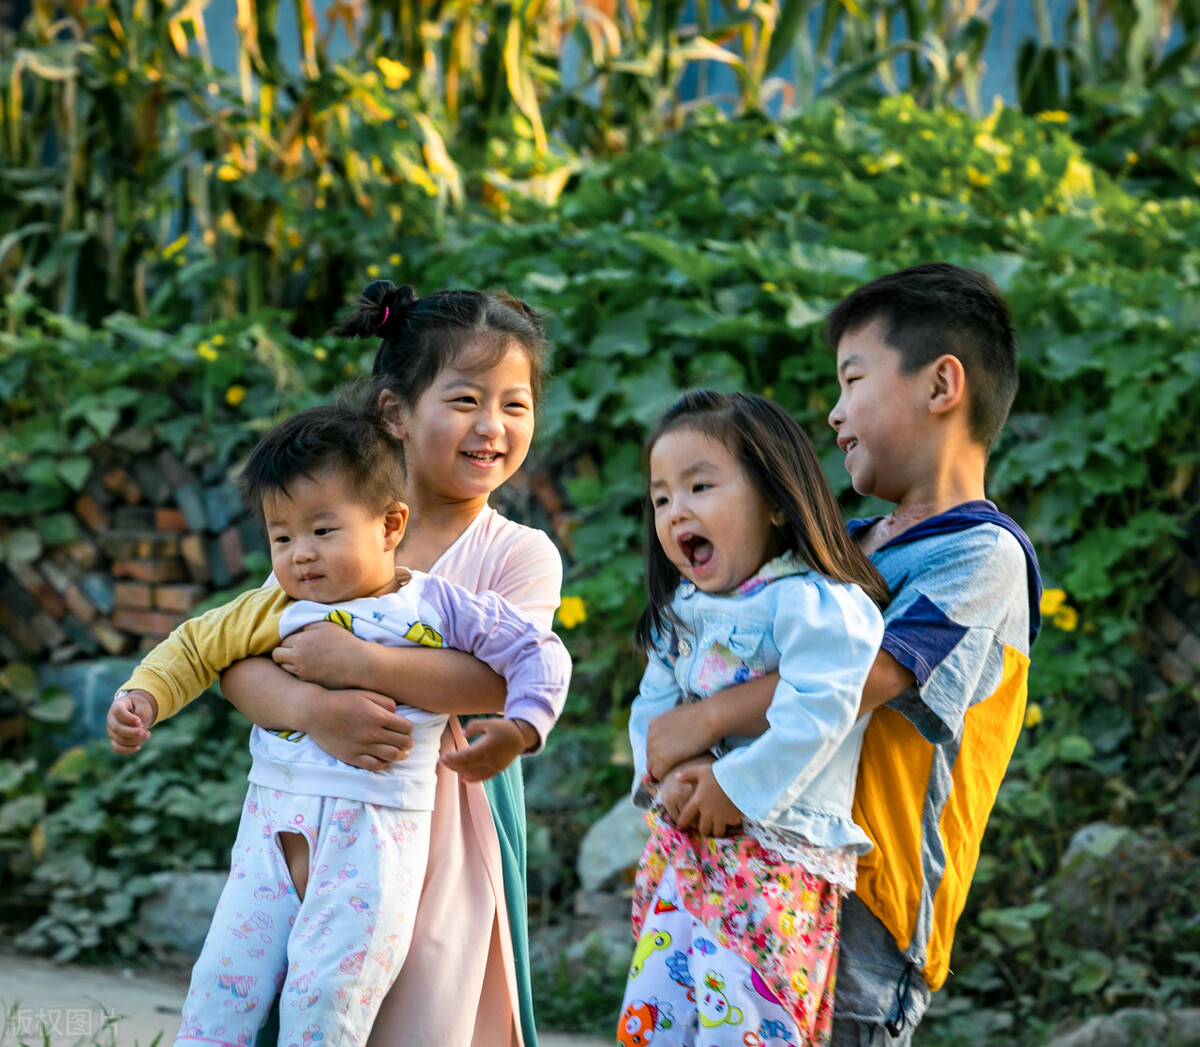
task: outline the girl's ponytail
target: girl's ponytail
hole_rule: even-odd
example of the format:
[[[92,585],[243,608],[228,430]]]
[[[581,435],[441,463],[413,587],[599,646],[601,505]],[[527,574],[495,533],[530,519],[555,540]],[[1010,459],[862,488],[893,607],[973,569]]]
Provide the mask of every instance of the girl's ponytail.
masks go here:
[[[471,349],[482,349],[487,367],[498,361],[508,352],[516,348],[529,360],[531,389],[535,402],[540,400],[549,353],[544,319],[529,304],[503,291],[487,292],[469,289],[439,290],[420,297],[412,285],[397,286],[389,280],[375,280],[359,293],[348,316],[331,326],[331,333],[340,338],[380,338],[371,371],[377,398],[385,392],[393,393],[406,406],[412,407],[442,369]]]
[[[398,288],[389,280],[376,280],[363,289],[356,300],[351,314],[331,327],[331,331],[336,337],[357,338],[377,337],[387,339],[401,335],[407,315],[420,298],[414,288],[407,284]]]

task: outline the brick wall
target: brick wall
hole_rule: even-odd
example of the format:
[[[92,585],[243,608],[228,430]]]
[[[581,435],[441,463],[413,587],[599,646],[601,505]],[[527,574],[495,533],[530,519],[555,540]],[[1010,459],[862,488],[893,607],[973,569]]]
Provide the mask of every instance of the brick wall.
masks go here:
[[[234,486],[223,478],[206,481],[167,450],[146,461],[109,468],[94,475],[71,507],[80,534],[75,541],[45,549],[37,560],[0,566],[0,661],[69,661],[96,656],[133,654],[148,648],[167,635],[205,596],[244,580],[247,548],[265,548],[249,521]]]

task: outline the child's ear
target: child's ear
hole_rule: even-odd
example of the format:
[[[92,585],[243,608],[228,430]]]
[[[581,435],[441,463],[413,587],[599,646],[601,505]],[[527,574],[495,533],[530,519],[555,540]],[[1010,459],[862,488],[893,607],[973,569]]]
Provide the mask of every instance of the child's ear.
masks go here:
[[[392,503],[384,510],[384,550],[389,551],[394,550],[399,544],[405,531],[409,510],[405,503],[397,501]]]
[[[407,428],[405,422],[405,413],[399,398],[393,391],[385,390],[379,395],[378,406],[386,429],[391,436],[397,439],[403,440],[407,438]]]
[[[929,405],[932,414],[945,414],[967,403],[967,394],[965,370],[960,359],[952,354],[944,354],[932,362],[930,370],[932,381]]]

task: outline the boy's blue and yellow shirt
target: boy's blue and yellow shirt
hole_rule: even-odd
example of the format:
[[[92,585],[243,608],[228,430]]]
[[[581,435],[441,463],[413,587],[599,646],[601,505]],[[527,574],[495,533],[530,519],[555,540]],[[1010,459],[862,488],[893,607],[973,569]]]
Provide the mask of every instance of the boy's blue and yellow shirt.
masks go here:
[[[933,991],[946,981],[953,935],[977,864],[982,835],[1025,717],[1030,647],[1040,627],[1041,582],[1035,551],[1022,529],[987,500],[969,502],[913,526],[875,551],[871,557],[894,595],[885,617],[884,649],[913,672],[917,683],[875,712],[864,736],[853,817],[876,846],[860,858],[856,893],[893,935],[901,952],[920,969]],[[851,520],[849,534],[857,539],[876,521]]]

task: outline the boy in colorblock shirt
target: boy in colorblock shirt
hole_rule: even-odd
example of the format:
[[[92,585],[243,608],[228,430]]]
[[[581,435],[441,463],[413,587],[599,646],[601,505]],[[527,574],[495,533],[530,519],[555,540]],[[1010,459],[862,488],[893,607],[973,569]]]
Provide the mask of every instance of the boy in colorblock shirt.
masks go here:
[[[876,846],[859,861],[856,891],[843,906],[833,1043],[836,1047],[904,1047],[948,973],[952,938],[977,863],[983,831],[1024,720],[1030,647],[1040,627],[1040,578],[1034,550],[1018,525],[985,499],[984,478],[988,454],[1006,419],[1017,388],[1017,349],[1007,305],[995,284],[985,274],[937,262],[884,276],[854,291],[832,311],[827,326],[828,343],[836,349],[841,396],[829,416],[855,490],[895,504],[887,516],[850,522],[850,530],[893,590],[880,653],[865,687],[861,712],[875,711],[865,733],[853,817]],[[762,731],[771,682],[769,677],[692,706],[675,708],[652,724],[648,743],[649,771],[658,778],[726,736]]]

